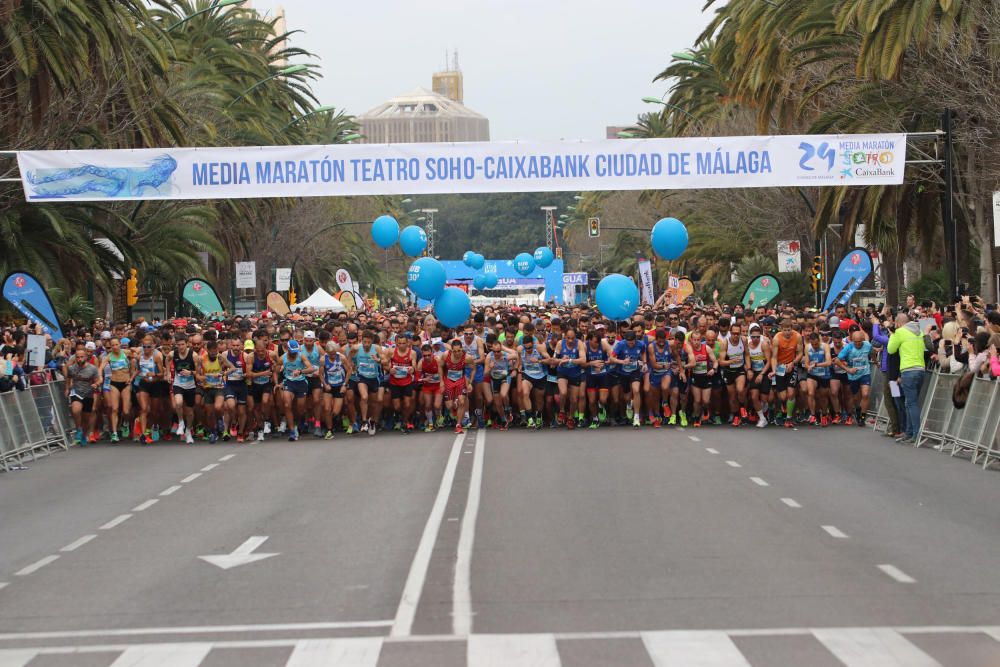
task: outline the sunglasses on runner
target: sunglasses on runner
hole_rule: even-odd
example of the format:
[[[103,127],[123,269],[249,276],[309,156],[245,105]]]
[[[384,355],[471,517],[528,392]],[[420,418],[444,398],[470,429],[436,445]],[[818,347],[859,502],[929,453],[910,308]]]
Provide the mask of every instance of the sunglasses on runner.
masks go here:
[[[152,345],[143,345],[142,347],[145,349],[152,349],[155,347]]]

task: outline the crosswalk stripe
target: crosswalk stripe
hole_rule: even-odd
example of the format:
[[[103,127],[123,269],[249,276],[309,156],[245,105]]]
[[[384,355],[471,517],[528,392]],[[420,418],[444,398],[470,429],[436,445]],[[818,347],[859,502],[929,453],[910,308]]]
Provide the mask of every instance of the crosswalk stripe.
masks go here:
[[[383,641],[382,637],[364,637],[360,638],[324,639],[310,639],[296,642],[295,647],[285,667],[326,667],[332,665],[339,667],[375,667],[378,661]]]
[[[832,653],[848,667],[942,667],[939,663],[894,630],[883,628],[847,628],[843,629],[818,629],[813,631],[813,635]]]
[[[467,667],[560,667],[561,663],[555,638],[552,634],[533,634],[531,635],[470,635],[467,645]]]
[[[721,631],[664,631],[662,632],[642,632],[641,636],[647,652],[656,667],[683,665],[687,667],[750,667],[750,664],[726,633]]]
[[[111,667],[198,667],[212,648],[212,643],[176,643],[174,644],[157,644],[134,646],[127,649],[112,663]]]
[[[32,649],[7,649],[5,650],[0,650],[0,667],[24,667],[37,655],[37,651]]]

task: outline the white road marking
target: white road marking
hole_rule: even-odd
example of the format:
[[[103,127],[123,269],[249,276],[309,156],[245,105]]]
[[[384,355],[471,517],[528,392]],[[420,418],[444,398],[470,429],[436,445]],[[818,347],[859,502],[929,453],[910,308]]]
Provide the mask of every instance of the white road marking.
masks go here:
[[[135,512],[140,512],[146,510],[154,505],[159,502],[158,499],[150,499],[138,505],[130,511]]]
[[[467,649],[467,667],[560,667],[561,663],[555,638],[552,634],[526,634],[522,635],[473,635],[468,638]]]
[[[766,487],[770,484],[763,479],[759,477],[750,477],[751,481],[752,481],[759,486]]]
[[[70,552],[74,551],[97,537],[97,534],[90,534],[84,536],[69,544],[62,548],[60,551],[65,552]]]
[[[798,502],[791,498],[781,498],[781,502],[792,508],[800,508],[802,507]]]
[[[212,463],[207,465],[201,469],[200,468],[201,472],[208,472],[216,468],[220,464],[216,463]]]
[[[9,585],[7,582],[0,582],[0,590],[1,590]]]
[[[719,454],[719,451],[713,448],[706,448],[706,451],[710,453],[710,454],[717,455]]]
[[[112,529],[130,519],[134,515],[130,514],[122,514],[101,526],[98,528],[101,530],[108,530]]]
[[[6,650],[0,650],[0,667],[24,667],[38,655],[38,651],[34,649],[8,649]]]
[[[901,583],[915,583],[916,580],[911,577],[892,564],[879,564],[878,568],[897,581]]]
[[[297,641],[294,649],[285,667],[326,667],[332,665],[339,667],[375,667],[378,661],[383,641],[382,637],[364,637],[358,638],[324,639],[310,639]]]
[[[51,563],[59,559],[59,555],[49,555],[39,560],[34,563],[23,568],[15,573],[15,576],[26,576],[31,574]]]
[[[225,462],[230,460],[236,456],[236,454],[229,454],[224,456],[219,459],[220,462]]]
[[[813,634],[826,648],[848,667],[941,667],[938,662],[918,648],[897,632],[886,628],[847,628],[839,629],[814,630]]]
[[[1000,626],[992,628],[983,628],[982,631],[990,636],[994,639],[1000,642]]]
[[[198,472],[199,473],[194,473],[186,477],[179,482],[182,484],[186,484],[191,482],[195,480],[200,477],[202,473]]]
[[[158,495],[163,496],[168,496],[181,489],[183,487],[179,485],[174,485],[165,490]]]
[[[466,506],[462,520],[457,548],[457,555],[453,587],[453,633],[460,636],[469,635],[472,631],[471,592],[471,563],[476,523],[480,501],[483,472],[483,465],[485,445],[485,430],[478,430],[476,438],[476,445]]]
[[[175,644],[155,644],[130,647],[125,651],[112,663],[110,667],[198,667],[212,648],[212,643],[177,643]]]
[[[848,535],[844,533],[836,527],[831,525],[823,525],[822,528],[825,531],[830,535],[835,538],[844,539],[848,538]]]
[[[197,556],[199,558],[224,570],[259,561],[279,555],[279,553],[252,553],[267,540],[268,536],[252,536],[239,546],[231,554]]]
[[[666,667],[676,665],[695,665],[699,667],[750,667],[750,664],[724,631],[665,631],[663,632],[642,632],[641,636],[647,652],[656,667]]]
[[[701,440],[699,437],[695,436],[688,436],[691,441],[696,442],[700,442]]]
[[[294,623],[286,624],[241,625],[218,626],[156,627],[96,630],[52,631],[0,634],[0,641],[14,641],[56,639],[170,635],[273,632],[290,631],[339,630],[362,628],[378,628],[391,626],[394,621],[388,620],[370,621]],[[295,642],[287,642],[280,645],[290,645]]]
[[[742,466],[738,462],[731,460],[727,460],[726,462],[730,467],[737,468],[741,468]]]
[[[413,559],[392,627],[390,636],[409,636],[426,577],[429,563],[454,479],[458,460],[465,434],[458,434],[454,441],[438,492]]]

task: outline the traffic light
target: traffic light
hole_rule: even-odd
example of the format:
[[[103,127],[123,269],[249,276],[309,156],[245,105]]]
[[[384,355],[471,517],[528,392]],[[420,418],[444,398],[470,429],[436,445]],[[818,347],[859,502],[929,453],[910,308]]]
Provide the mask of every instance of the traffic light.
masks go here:
[[[596,217],[588,218],[589,232],[589,236],[592,238],[596,238],[600,236],[600,218]]]
[[[137,269],[131,267],[130,272],[130,276],[126,283],[126,305],[130,307],[134,306],[138,300],[138,290]]]
[[[557,247],[555,251],[555,255],[556,259],[562,260],[563,258],[563,252],[561,248],[562,247]]]
[[[297,301],[296,293],[295,293],[294,289],[290,287],[288,292],[289,298],[289,305],[292,306],[296,305]]]
[[[823,264],[821,256],[814,256],[814,261],[811,273],[811,281],[813,291],[818,291],[822,283],[823,275]]]

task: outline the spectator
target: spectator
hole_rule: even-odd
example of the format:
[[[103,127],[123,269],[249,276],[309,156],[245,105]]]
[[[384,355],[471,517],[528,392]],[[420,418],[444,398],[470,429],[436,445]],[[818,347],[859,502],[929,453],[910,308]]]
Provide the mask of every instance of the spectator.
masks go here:
[[[920,426],[920,411],[919,397],[926,373],[924,352],[925,344],[917,323],[911,321],[907,315],[900,313],[896,318],[896,328],[888,342],[887,349],[890,354],[898,352],[900,356],[900,387],[903,395],[906,420],[904,442],[915,442]]]
[[[880,367],[886,378],[883,388],[883,401],[889,421],[886,435],[900,440],[904,437],[903,433],[901,416],[897,410],[897,399],[892,395],[893,383],[897,383],[899,370],[898,365],[898,354],[890,355],[887,349],[889,338],[892,332],[888,321],[881,323],[874,313],[871,317],[872,331],[872,340],[881,347],[880,358]],[[890,357],[895,357],[895,374],[890,373]]]

